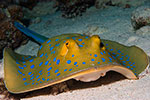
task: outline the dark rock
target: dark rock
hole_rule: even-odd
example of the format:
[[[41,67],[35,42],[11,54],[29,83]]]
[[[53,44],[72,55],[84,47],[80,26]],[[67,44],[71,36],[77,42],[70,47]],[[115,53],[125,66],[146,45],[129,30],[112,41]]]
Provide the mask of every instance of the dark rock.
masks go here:
[[[150,6],[141,6],[143,7],[139,7],[134,11],[133,12],[131,18],[131,22],[133,27],[135,28],[133,29],[138,29],[144,26],[150,25]]]

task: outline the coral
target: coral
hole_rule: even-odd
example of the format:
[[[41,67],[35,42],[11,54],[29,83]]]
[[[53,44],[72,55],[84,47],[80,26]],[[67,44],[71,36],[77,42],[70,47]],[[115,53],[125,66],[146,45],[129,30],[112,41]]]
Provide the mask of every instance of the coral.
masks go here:
[[[150,26],[144,26],[142,27],[136,31],[136,35],[137,34],[145,36],[150,36]]]
[[[111,1],[109,0],[96,0],[95,2],[95,6],[97,9],[104,8],[108,5],[112,5],[111,4]],[[110,3],[110,4],[109,4],[109,3]]]
[[[21,6],[14,5],[10,5],[9,7],[8,5],[8,9],[7,7],[9,14],[10,12],[11,19],[18,20],[20,20],[23,16],[23,14]]]
[[[16,20],[18,20],[22,19],[23,15],[22,11],[20,6],[13,5],[9,6],[10,7],[4,9],[0,8],[0,22],[1,20],[0,27],[0,58],[2,58],[3,50],[5,47],[9,47],[13,49],[17,48],[18,47],[22,44],[26,43],[27,37],[24,35],[18,30],[13,26],[13,22]]]
[[[96,0],[57,0],[57,4],[59,5],[57,5],[62,12],[62,17],[68,18],[72,18],[77,16],[81,16],[83,12],[85,12],[87,8],[88,8],[94,5],[95,1]]]
[[[142,7],[138,7],[135,11],[132,12],[131,20],[132,26],[135,28],[133,29],[138,29],[142,27],[143,26],[150,25],[150,12],[149,14],[150,10],[150,6],[140,6]]]
[[[146,0],[111,0],[112,4],[113,5],[122,6],[120,7],[125,7],[130,5],[131,6],[138,6],[144,3]]]

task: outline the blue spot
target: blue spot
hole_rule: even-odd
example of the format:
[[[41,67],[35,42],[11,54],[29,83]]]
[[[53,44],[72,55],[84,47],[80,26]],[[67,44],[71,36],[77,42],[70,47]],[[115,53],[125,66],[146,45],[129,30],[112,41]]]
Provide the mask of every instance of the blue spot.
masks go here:
[[[27,78],[23,78],[23,81],[27,80],[25,79]]]
[[[56,57],[52,60],[55,62],[56,61]]]
[[[138,75],[136,73],[133,74]]]
[[[105,59],[103,58],[101,58],[104,63],[105,61]]]
[[[68,60],[67,63],[70,64],[71,62],[71,60]]]
[[[28,72],[28,76],[29,75],[33,72]]]
[[[51,80],[49,79],[48,77],[47,81]]]
[[[28,85],[28,83],[26,82],[23,84]]]
[[[87,39],[89,37],[87,36],[84,38]]]
[[[83,47],[83,45],[79,45],[79,47]]]
[[[75,66],[78,67],[78,65]]]
[[[24,65],[22,66],[26,67],[28,66]]]
[[[131,64],[131,62],[128,63]]]
[[[125,61],[129,61],[129,57],[128,59]]]
[[[53,68],[51,67],[49,67],[48,70],[49,71]]]
[[[54,40],[56,41],[60,40],[58,39]]]
[[[19,70],[17,71],[21,74],[23,73]]]
[[[100,62],[97,63],[100,64]]]
[[[29,77],[31,77],[35,74],[33,74]]]
[[[66,39],[70,39],[70,37],[66,37]]]
[[[105,45],[108,46],[108,44]]]
[[[125,66],[128,68],[130,68],[130,66]]]
[[[110,49],[110,51],[113,51],[113,49]]]
[[[72,37],[72,38],[74,41],[76,37]]]
[[[99,52],[102,54],[103,56],[103,52]]]
[[[46,79],[42,78],[43,81],[46,81],[44,80]]]
[[[66,69],[65,69],[64,72],[68,70]]]
[[[78,41],[82,41],[82,39],[78,39]]]
[[[91,61],[95,61],[95,59],[91,59]]]
[[[72,71],[72,69],[69,69],[69,71]]]
[[[38,78],[40,76],[38,75],[35,77]]]
[[[51,64],[50,62],[49,67]]]
[[[46,73],[49,74],[50,74],[50,72]]]
[[[86,62],[82,62],[82,64],[86,64]]]
[[[123,60],[123,58],[120,58],[120,60]]]
[[[95,54],[94,57],[97,57],[97,54]]]
[[[23,62],[23,64],[27,62],[23,61],[22,64]]]
[[[119,51],[118,49],[118,53],[121,53],[120,49]]]
[[[109,57],[110,60],[113,60],[111,59],[113,58]]]
[[[112,56],[113,59],[116,59],[115,56]]]
[[[89,55],[92,56],[92,54]]]
[[[31,77],[30,81],[31,80],[35,77]]]
[[[112,53],[114,55],[117,53]]]
[[[50,74],[46,75],[49,76],[50,76]]]
[[[59,58],[56,62],[57,66],[60,62],[60,59]]]
[[[25,74],[21,74],[24,76],[25,76]]]
[[[50,47],[50,51],[53,51],[51,50],[55,47]]]
[[[62,41],[65,43],[66,41],[67,40]]]
[[[51,44],[48,45],[51,46]]]
[[[59,46],[61,44],[59,43],[54,46]]]
[[[43,70],[39,71],[39,73],[43,72],[41,71]]]
[[[136,62],[131,63],[134,65],[135,63]]]
[[[41,80],[40,83],[42,83]]]
[[[48,61],[46,61],[45,64],[46,65],[50,62]]]
[[[121,61],[124,63],[126,63],[126,61]]]
[[[40,77],[39,79],[36,81],[40,81]]]
[[[30,59],[32,60],[28,60],[31,62],[33,62],[33,59]]]
[[[47,53],[45,53],[45,56],[47,56]]]
[[[76,63],[78,62],[74,62],[74,65],[78,64]]]
[[[123,53],[120,55],[125,55]]]
[[[41,45],[39,49],[40,51],[42,49],[43,45]]]
[[[130,69],[133,70],[133,68]]]
[[[32,69],[36,66],[33,65],[31,65],[30,68]]]
[[[86,44],[84,42],[81,44]]]
[[[52,51],[51,54],[55,54],[55,51]]]
[[[34,85],[34,82],[31,84]]]
[[[18,61],[15,63],[20,64]]]
[[[48,40],[47,43],[51,42],[51,40]]]
[[[44,63],[42,62],[38,65],[40,66]]]
[[[119,57],[119,54],[117,54],[116,57]]]
[[[35,84],[38,85],[38,83]]]
[[[24,67],[17,66],[20,68],[18,69],[24,69]]]
[[[42,75],[42,73],[39,74]]]
[[[59,73],[55,76],[59,76],[61,74]]]
[[[110,55],[111,55],[109,52],[107,53]]]
[[[55,73],[56,73],[60,70],[58,68],[56,71],[55,69]]]
[[[106,54],[106,52],[104,50],[103,52]]]
[[[74,55],[71,56],[74,57]]]
[[[42,57],[44,54],[43,53],[39,56]]]

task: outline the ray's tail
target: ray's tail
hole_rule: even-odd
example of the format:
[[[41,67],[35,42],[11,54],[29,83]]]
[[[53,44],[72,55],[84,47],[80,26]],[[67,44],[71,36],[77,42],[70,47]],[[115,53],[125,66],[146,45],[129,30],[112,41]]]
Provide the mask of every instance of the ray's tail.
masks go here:
[[[48,38],[37,33],[25,27],[18,22],[14,22],[14,26],[26,35],[32,38],[36,41],[41,44],[41,43],[45,42]]]

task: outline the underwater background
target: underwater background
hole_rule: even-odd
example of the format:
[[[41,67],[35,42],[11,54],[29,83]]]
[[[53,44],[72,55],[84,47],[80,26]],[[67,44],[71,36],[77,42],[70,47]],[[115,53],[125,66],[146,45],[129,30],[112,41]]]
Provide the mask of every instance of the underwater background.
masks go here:
[[[1,0],[0,3],[0,66],[0,78],[3,78],[4,73],[3,70],[3,50],[5,47],[9,47],[15,50],[16,52],[27,55],[36,55],[39,45],[30,38],[26,36],[21,32],[14,27],[13,24],[14,21],[18,21],[30,29],[34,31],[47,37],[51,37],[62,34],[75,33],[79,33],[87,35],[93,35],[95,34],[100,36],[100,38],[105,39],[116,41],[122,44],[130,46],[135,45],[141,48],[150,56],[150,0]],[[45,100],[43,99],[52,100],[69,100],[67,99],[76,100],[115,100],[113,99],[122,100],[149,100],[150,96],[150,72],[144,77],[139,80],[134,80],[134,81],[126,79],[119,74],[115,73],[107,73],[109,75],[95,82],[89,83],[81,83],[77,82],[72,92],[64,92],[54,96],[44,91],[49,91],[49,89],[43,90],[44,92],[41,96],[39,92],[29,93],[27,97],[24,93],[21,98],[15,95],[11,95],[14,99],[31,100]],[[0,99],[4,97],[5,96],[0,96]],[[11,97],[5,98],[10,99]]]

